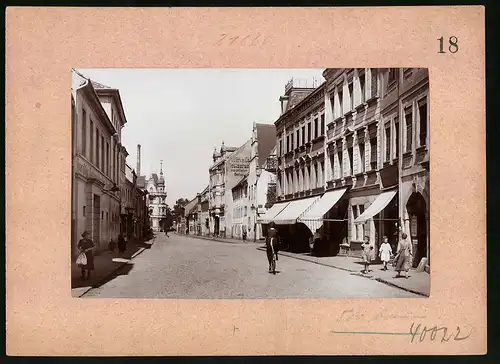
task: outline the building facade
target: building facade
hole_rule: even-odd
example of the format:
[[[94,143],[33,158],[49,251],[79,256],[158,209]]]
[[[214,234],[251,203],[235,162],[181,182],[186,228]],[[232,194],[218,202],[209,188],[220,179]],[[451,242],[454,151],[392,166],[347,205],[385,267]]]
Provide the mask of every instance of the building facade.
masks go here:
[[[297,249],[307,249],[306,242],[314,232],[319,231],[322,237],[317,253],[330,255],[345,252],[356,255],[360,253],[363,239],[366,235],[377,252],[383,236],[387,236],[395,251],[402,232],[408,232],[415,252],[413,266],[418,265],[422,258],[429,259],[429,144],[428,70],[415,68],[401,69],[387,68],[343,69],[324,70],[325,82],[297,102],[292,109],[283,105],[283,113],[276,123],[278,158],[278,200],[262,219],[262,224],[274,220],[285,237],[293,236],[298,245]]]
[[[154,231],[158,232],[163,231],[163,222],[167,215],[167,202],[166,204],[167,193],[165,189],[165,182],[162,170],[162,165],[160,165],[160,172],[159,177],[156,173],[152,173],[146,185],[146,191],[148,192],[149,204],[148,203],[149,209],[150,226]]]
[[[125,164],[125,182],[121,189],[121,195],[123,212],[122,213],[122,219],[123,233],[127,235],[130,238],[136,237],[136,231],[135,226],[137,218],[136,213],[136,191],[137,177],[135,171],[127,164]]]
[[[72,255],[76,256],[78,252],[76,245],[83,231],[88,231],[96,246],[97,253],[104,248],[111,239],[117,239],[121,229],[120,219],[121,211],[121,200],[120,189],[124,183],[126,150],[121,143],[121,131],[127,121],[125,115],[118,90],[92,81],[73,69],[72,74],[72,130],[73,189],[72,198]]]
[[[232,210],[231,238],[243,238],[243,234],[248,234],[248,230],[251,222],[249,214],[250,210],[249,202],[249,197],[248,193],[249,189],[248,184],[248,175],[242,178],[232,189],[232,202],[233,200]]]
[[[237,149],[233,147],[229,148],[222,143],[220,151],[215,150],[213,154],[213,159],[214,163],[209,169],[209,205],[210,219],[209,223],[211,233],[217,236],[229,237],[231,233],[233,201],[232,198],[232,188],[248,173],[251,153],[251,140],[249,140]]]

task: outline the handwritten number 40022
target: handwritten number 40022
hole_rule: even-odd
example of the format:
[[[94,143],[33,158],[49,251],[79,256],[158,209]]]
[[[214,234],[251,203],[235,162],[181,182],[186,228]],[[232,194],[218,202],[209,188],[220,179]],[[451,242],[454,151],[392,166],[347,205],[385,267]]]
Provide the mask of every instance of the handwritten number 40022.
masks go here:
[[[448,51],[451,53],[457,53],[459,49],[458,44],[458,38],[454,36],[450,36],[448,40],[449,45],[448,46]],[[439,42],[439,51],[438,53],[442,54],[447,53],[444,49],[444,37],[441,37],[437,39]]]

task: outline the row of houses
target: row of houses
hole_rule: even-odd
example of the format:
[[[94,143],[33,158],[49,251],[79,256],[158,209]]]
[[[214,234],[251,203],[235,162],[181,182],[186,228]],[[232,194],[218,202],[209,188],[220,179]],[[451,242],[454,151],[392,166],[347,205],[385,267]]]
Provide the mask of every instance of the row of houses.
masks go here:
[[[261,240],[271,220],[276,223],[281,237],[287,249],[299,252],[309,251],[309,239],[316,232],[321,238],[314,248],[316,255],[359,254],[364,237],[368,235],[376,253],[384,235],[395,249],[402,233],[406,232],[413,243],[414,265],[419,264],[423,258],[429,263],[429,77],[427,68],[331,68],[323,71],[324,82],[319,86],[308,87],[307,81],[292,79],[285,87],[284,95],[280,97],[281,114],[273,125],[254,124],[251,140],[238,148],[222,146],[213,153],[213,164],[209,171],[210,179],[207,187],[186,206],[186,233],[240,238],[245,234],[249,240]]]
[[[78,254],[77,244],[83,232],[88,231],[97,248],[97,252],[106,248],[111,240],[117,241],[120,233],[132,238],[143,236],[149,229],[148,209],[146,191],[138,186],[138,174],[125,162],[128,155],[126,147],[122,143],[122,130],[127,122],[119,90],[91,80],[76,70],[72,70],[71,111],[72,139],[72,216],[71,249],[73,257]]]

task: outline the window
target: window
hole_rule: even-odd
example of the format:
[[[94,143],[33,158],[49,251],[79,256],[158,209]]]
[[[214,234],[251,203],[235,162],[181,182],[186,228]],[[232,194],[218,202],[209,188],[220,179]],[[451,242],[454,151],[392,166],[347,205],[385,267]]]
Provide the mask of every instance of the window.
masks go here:
[[[104,138],[105,137],[101,136],[101,170],[105,171],[105,151]]]
[[[349,175],[352,175],[353,173],[353,148],[351,147],[349,148],[348,149],[349,167]]]
[[[97,128],[96,129],[96,151],[95,160],[94,162],[98,168],[100,168],[99,164],[100,160],[100,152],[99,154],[100,148],[100,141],[99,132]]]
[[[83,156],[86,156],[86,152],[87,134],[87,117],[85,109],[83,109],[82,112],[82,146],[81,151]]]
[[[286,152],[289,153],[290,149],[290,140],[289,135],[287,135],[286,140]]]
[[[353,86],[353,82],[349,83],[348,87],[350,103],[350,109],[351,111],[354,107],[354,101]]]
[[[394,120],[395,130],[395,153],[394,151],[395,158],[397,158],[399,154],[399,132],[399,119],[397,116]]]
[[[86,212],[86,206],[83,206],[83,216],[85,216]]]
[[[371,168],[372,170],[376,169],[377,165],[377,138],[375,137],[370,139],[370,147],[371,151],[370,160]]]
[[[344,113],[343,108],[343,90],[339,90],[338,94],[340,110],[340,115],[341,117]],[[342,87],[342,86],[343,85],[339,86]]]
[[[359,169],[360,173],[366,172],[365,171],[365,143],[363,142],[358,144],[359,150]]]
[[[101,215],[101,219],[104,220],[104,211],[102,211]]]
[[[307,179],[306,188],[307,190],[311,189],[311,167],[309,166],[307,166]]]
[[[406,152],[410,152],[412,149],[412,116],[411,107],[407,112],[405,116],[406,126],[406,149],[405,147]]]
[[[109,177],[110,173],[110,165],[109,154],[110,147],[108,142],[106,142],[106,166],[105,171],[106,169],[106,173]]]
[[[388,80],[388,87],[392,86],[393,83],[395,83],[397,74],[397,69],[395,68],[391,68],[389,69]]]
[[[297,129],[296,132],[296,148],[298,148],[300,144],[300,137],[299,132],[300,134],[300,129]]]
[[[94,163],[94,124],[92,120],[90,120],[90,153],[89,158],[91,163]]]
[[[310,142],[311,140],[312,135],[311,132],[311,125],[310,121],[307,125],[307,141]]]
[[[302,126],[302,143],[304,146],[305,142],[305,138],[306,132],[305,134],[306,129],[305,131],[305,126]]]
[[[377,68],[371,68],[371,97],[373,97],[377,96],[378,92],[378,72]]]
[[[403,78],[405,79],[409,78],[412,74],[412,68],[403,68]]]
[[[365,102],[365,74],[361,75],[359,79],[360,83],[360,90],[361,96],[360,100],[362,104],[363,103]]]
[[[427,103],[425,102],[421,102],[423,103],[419,103],[419,112],[420,140],[420,146],[424,146],[426,145],[427,133]]]
[[[281,156],[282,156],[283,152],[283,141],[281,138],[279,141],[279,146],[278,155]]]
[[[390,125],[386,127],[385,132],[385,161],[388,162],[390,161],[390,152],[391,136],[391,132]]]
[[[318,123],[318,118],[315,118],[314,121],[314,133],[315,139],[318,138],[319,134]]]
[[[109,220],[109,214],[110,213],[106,212],[106,220]]]
[[[336,119],[335,110],[335,106],[334,97],[333,95],[330,99],[331,107],[332,111],[333,119]]]
[[[325,116],[323,113],[321,116],[321,134],[319,135],[324,135],[325,133]]]

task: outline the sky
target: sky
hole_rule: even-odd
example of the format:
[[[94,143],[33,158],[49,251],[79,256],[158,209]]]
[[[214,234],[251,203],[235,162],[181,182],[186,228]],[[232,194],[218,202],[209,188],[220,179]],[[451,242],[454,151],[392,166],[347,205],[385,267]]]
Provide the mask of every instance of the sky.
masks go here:
[[[209,175],[208,169],[213,164],[212,155],[215,146],[219,149],[222,141],[228,146],[237,147],[245,143],[251,136],[253,122],[273,124],[280,115],[281,107],[279,97],[283,95],[285,85],[292,77],[317,81],[318,86],[325,80],[322,76],[323,69],[201,69],[77,69],[85,76],[92,80],[119,90],[123,105],[127,122],[122,130],[122,142],[128,150],[127,164],[136,170],[137,156],[137,144],[141,144],[141,175],[149,176],[160,171],[160,160],[163,160],[163,169],[168,205],[173,206],[178,198],[192,199],[208,185]]]

